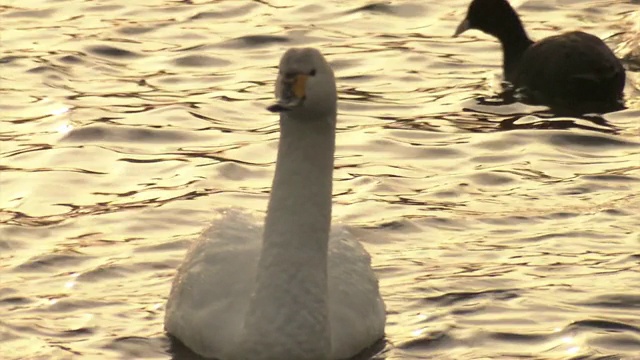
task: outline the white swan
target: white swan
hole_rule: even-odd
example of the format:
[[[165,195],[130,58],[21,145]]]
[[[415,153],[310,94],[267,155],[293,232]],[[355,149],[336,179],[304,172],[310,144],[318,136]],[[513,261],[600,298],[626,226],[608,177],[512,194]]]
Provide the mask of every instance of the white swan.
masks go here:
[[[175,278],[166,308],[165,329],[199,355],[225,360],[300,360],[345,359],[354,356],[384,336],[385,308],[379,292],[378,283],[370,264],[370,258],[362,246],[345,231],[331,230],[332,186],[337,99],[335,80],[332,70],[319,51],[309,48],[289,49],[281,58],[276,88],[278,102],[268,109],[280,112],[280,139],[275,173],[264,228],[251,216],[235,211],[227,211],[205,231],[190,250]]]

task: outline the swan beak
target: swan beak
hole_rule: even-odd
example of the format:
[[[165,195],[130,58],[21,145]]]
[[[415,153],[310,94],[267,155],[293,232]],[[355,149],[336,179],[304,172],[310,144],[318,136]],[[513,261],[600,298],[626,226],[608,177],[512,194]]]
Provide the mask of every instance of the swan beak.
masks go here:
[[[278,91],[280,93],[275,104],[269,106],[267,109],[272,112],[278,112],[289,111],[303,103],[306,95],[306,83],[309,75],[303,74],[296,74],[292,75],[286,74],[281,80],[281,85]]]
[[[453,36],[454,37],[456,37],[468,30],[471,29],[471,25],[468,19],[466,19],[462,21],[457,28]]]

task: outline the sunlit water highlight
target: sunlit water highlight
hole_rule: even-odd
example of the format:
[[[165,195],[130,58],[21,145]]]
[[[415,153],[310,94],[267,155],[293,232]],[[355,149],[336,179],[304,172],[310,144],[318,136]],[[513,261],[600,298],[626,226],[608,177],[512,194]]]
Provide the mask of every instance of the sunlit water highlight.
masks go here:
[[[494,39],[475,31],[455,39],[450,37],[466,10],[467,0],[374,2],[360,1],[145,1],[57,2],[5,1],[0,8],[1,49],[0,68],[0,359],[191,358],[190,353],[172,345],[162,330],[164,306],[172,278],[190,241],[204,228],[213,211],[235,205],[263,213],[269,191],[277,139],[277,117],[264,110],[272,97],[277,62],[284,49],[294,46],[320,47],[336,70],[340,100],[334,218],[352,228],[371,253],[388,309],[387,340],[377,359],[640,359],[640,110],[640,32],[637,0],[517,1],[529,34],[535,39],[578,27],[604,39],[628,67],[627,110],[589,119],[551,118],[542,109],[518,104],[497,107],[489,96],[499,89],[500,49]]]

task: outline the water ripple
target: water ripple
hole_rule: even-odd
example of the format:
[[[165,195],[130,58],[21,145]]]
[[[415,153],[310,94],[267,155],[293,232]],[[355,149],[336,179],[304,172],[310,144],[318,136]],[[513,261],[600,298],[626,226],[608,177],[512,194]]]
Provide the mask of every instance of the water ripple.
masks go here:
[[[189,245],[219,209],[238,205],[263,215],[270,188],[278,136],[277,117],[265,109],[272,100],[278,58],[288,46],[321,47],[336,73],[339,101],[333,216],[357,236],[371,254],[388,310],[386,337],[360,359],[632,359],[640,352],[639,275],[640,150],[638,53],[636,4],[614,0],[554,2],[527,1],[519,8],[532,37],[541,38],[566,29],[582,29],[605,39],[627,66],[626,110],[600,116],[556,117],[543,107],[526,105],[495,95],[502,90],[499,43],[478,31],[455,39],[450,36],[464,14],[469,0],[418,2],[309,1],[167,1],[139,3],[108,0],[98,3],[36,2],[0,7],[2,26],[0,129],[0,310],[0,352],[9,359],[54,358],[198,358],[177,346],[162,332],[164,305],[173,275]]]

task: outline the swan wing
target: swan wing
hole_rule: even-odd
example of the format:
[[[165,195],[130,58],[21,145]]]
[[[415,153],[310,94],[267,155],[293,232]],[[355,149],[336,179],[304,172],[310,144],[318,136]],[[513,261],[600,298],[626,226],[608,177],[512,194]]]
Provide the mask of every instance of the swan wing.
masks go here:
[[[332,231],[329,247],[328,271],[329,277],[329,301],[332,348],[332,359],[344,359],[352,357],[371,345],[384,336],[385,314],[385,305],[380,295],[378,281],[371,266],[371,258],[364,248],[345,226],[335,226]]]
[[[208,357],[225,358],[237,341],[248,306],[254,280],[261,243],[261,221],[249,214],[234,210],[226,210],[219,215],[191,246],[174,279],[165,314],[165,329],[195,352]]]

